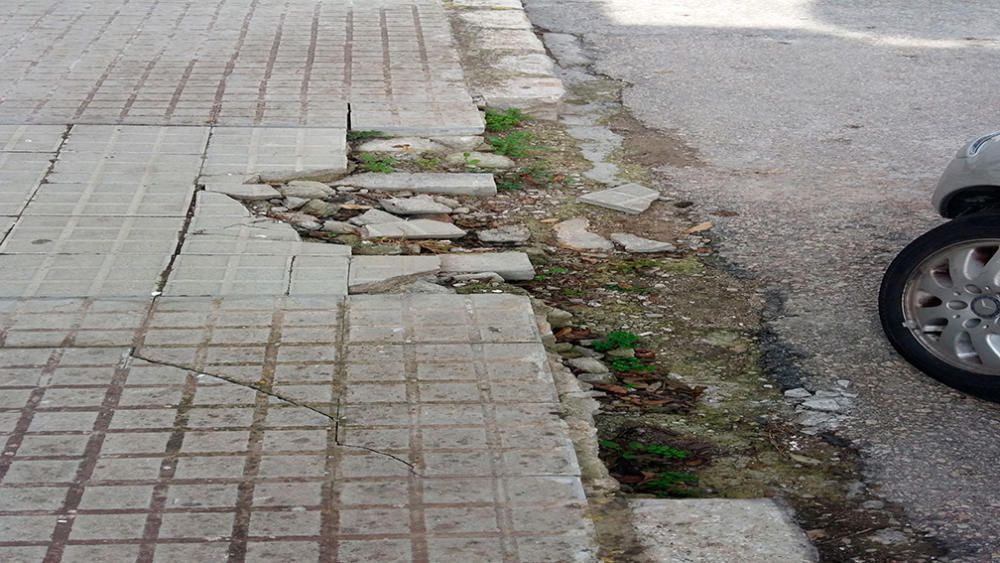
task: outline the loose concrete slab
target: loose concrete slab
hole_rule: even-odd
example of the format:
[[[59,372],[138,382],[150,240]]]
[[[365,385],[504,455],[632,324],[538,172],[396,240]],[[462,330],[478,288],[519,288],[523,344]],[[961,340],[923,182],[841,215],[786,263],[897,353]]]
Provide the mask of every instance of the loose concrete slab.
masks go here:
[[[556,224],[554,227],[558,241],[562,246],[576,250],[584,250],[608,251],[613,250],[613,245],[610,241],[599,235],[588,231],[589,225],[589,220],[582,218],[575,218]]]
[[[442,153],[447,151],[449,148],[430,139],[415,137],[397,137],[399,138],[377,139],[365,142],[355,150],[359,152],[379,152],[409,154],[432,153]]]
[[[819,560],[816,552],[797,525],[793,522],[787,512],[770,499],[737,500],[733,499],[696,499],[686,500],[634,499],[629,502],[636,534],[645,551],[646,560],[664,563],[698,563],[738,561],[742,563],[808,563]]]
[[[321,199],[332,195],[336,192],[329,186],[320,182],[304,180],[296,180],[288,183],[288,185],[280,187],[279,190],[283,196],[300,198],[308,200],[313,199]]]
[[[410,221],[391,223],[368,224],[363,231],[363,237],[367,239],[384,238],[415,239],[452,239],[464,237],[467,233],[453,224],[444,222],[425,219],[418,219]]]
[[[672,244],[668,243],[640,237],[626,233],[612,233],[610,236],[611,240],[624,248],[627,252],[636,253],[647,253],[668,252],[675,251],[676,247]]]
[[[466,151],[464,152],[451,154],[445,159],[448,164],[472,168],[489,169],[496,169],[500,170],[514,168],[517,164],[511,159],[502,155],[491,153],[472,151]]]
[[[452,273],[462,273],[495,272],[508,281],[525,281],[534,279],[536,272],[526,253],[520,252],[502,252],[504,253],[449,254],[441,256],[441,268],[443,272]]]
[[[381,205],[387,212],[397,215],[403,216],[437,214],[451,214],[452,208],[436,201],[430,196],[425,195],[408,198],[392,198],[379,201]]]
[[[363,173],[350,176],[334,182],[335,186],[350,186],[377,191],[395,192],[404,191],[449,195],[493,196],[497,194],[495,180],[491,174],[465,173]]]
[[[651,206],[660,196],[659,192],[634,183],[630,183],[606,190],[590,193],[580,197],[578,201],[631,214],[640,214]]]
[[[401,218],[381,210],[375,209],[371,209],[360,215],[350,219],[348,222],[357,226],[364,226],[374,224],[393,223],[400,222]]]
[[[348,286],[351,294],[370,293],[383,293],[427,276],[433,276],[441,270],[441,259],[437,256],[357,256],[351,259]]]
[[[481,241],[489,243],[523,243],[528,241],[531,237],[530,231],[527,227],[520,225],[511,225],[507,226],[503,226],[492,229],[481,230],[477,232],[477,236]]]
[[[280,198],[282,194],[268,184],[249,184],[227,183],[215,183],[205,185],[205,190],[224,194],[238,200],[252,201],[267,200],[276,198]]]
[[[280,182],[297,179],[333,179],[347,173],[347,155],[346,130],[342,128],[312,128],[256,127],[252,128],[232,127],[215,127],[205,157],[202,175],[239,174],[259,175],[263,182]]]

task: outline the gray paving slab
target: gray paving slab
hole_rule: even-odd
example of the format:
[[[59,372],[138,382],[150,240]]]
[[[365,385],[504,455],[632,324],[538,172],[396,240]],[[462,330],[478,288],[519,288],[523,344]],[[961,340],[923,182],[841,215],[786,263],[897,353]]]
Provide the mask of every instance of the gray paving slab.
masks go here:
[[[47,153],[17,153],[5,152],[0,154],[0,214],[9,215],[17,215],[22,211],[45,177],[51,165],[51,160],[55,154]]]
[[[111,154],[121,155],[140,154],[203,155],[211,131],[211,127],[155,126],[87,125],[74,125],[71,129],[60,152]]]
[[[345,255],[300,255],[295,257],[292,266],[290,284],[288,294],[294,296],[315,295],[319,296],[330,295],[347,295],[350,258]],[[337,245],[323,245],[338,248],[350,248]]]
[[[426,219],[417,219],[409,221],[392,223],[385,223],[369,224],[363,228],[363,237],[368,239],[383,238],[414,239],[451,239],[460,238],[466,235],[465,231],[450,223]]]
[[[207,191],[221,193],[238,200],[251,201],[258,201],[278,198],[282,197],[280,193],[268,184],[243,184],[232,182],[224,183],[206,184],[204,189]]]
[[[64,136],[68,128],[61,125],[22,125],[6,124],[0,126],[0,152],[20,152],[43,153],[53,153],[57,151],[63,142]]]
[[[540,342],[526,298],[488,295],[466,296],[259,297],[158,298],[151,308],[146,300],[0,300],[0,322],[10,326],[0,359],[0,421],[7,433],[7,454],[0,462],[0,496],[4,501],[0,554],[27,547],[66,552],[62,560],[72,559],[71,547],[98,547],[86,556],[113,560],[140,550],[168,559],[243,551],[264,562],[295,558],[341,560],[427,552],[429,560],[486,560],[500,552],[513,561],[596,560],[579,470]],[[104,330],[118,334],[95,341],[86,335]],[[120,343],[134,338],[135,349]]]
[[[62,216],[26,215],[21,217],[0,246],[0,253],[13,254],[135,254],[168,256],[174,252],[180,232],[185,222],[183,217],[92,216]]]
[[[177,257],[163,290],[165,296],[175,296],[286,295],[288,291],[290,274],[293,259],[292,255],[251,255],[247,254],[213,255],[182,254]]]
[[[351,293],[380,293],[379,288],[383,288],[392,283],[401,283],[436,274],[440,271],[442,260],[437,256],[356,256],[351,259],[349,281],[349,288]]]
[[[630,183],[606,190],[586,194],[577,198],[582,202],[631,214],[639,214],[649,208],[651,204],[661,196],[659,192],[634,183]]]
[[[86,297],[113,296],[126,297],[151,295],[156,289],[162,273],[169,263],[169,255],[114,254],[2,254],[0,258],[0,297]]]
[[[636,535],[651,560],[675,563],[691,563],[707,561],[741,561],[749,563],[802,563],[818,561],[816,550],[784,509],[770,499],[634,499],[629,501]]]
[[[164,184],[152,186],[141,183],[106,183],[99,180],[86,183],[54,183],[41,185],[23,211],[25,215],[123,216],[186,217],[196,188],[193,183]]]
[[[449,254],[441,256],[441,271],[448,273],[466,273],[495,272],[508,281],[525,281],[535,279],[535,270],[527,254],[520,252],[503,252],[501,253],[491,253]]]
[[[344,173],[347,167],[346,128],[261,128],[217,127],[213,129],[202,173],[207,176],[231,176],[241,177],[251,175],[281,179],[293,179],[304,174],[310,176],[338,175]]]
[[[438,194],[453,195],[493,196],[497,194],[495,181],[492,174],[470,173],[393,173],[389,174],[373,173],[361,173],[333,182],[338,186],[350,186],[388,192],[409,191]]]

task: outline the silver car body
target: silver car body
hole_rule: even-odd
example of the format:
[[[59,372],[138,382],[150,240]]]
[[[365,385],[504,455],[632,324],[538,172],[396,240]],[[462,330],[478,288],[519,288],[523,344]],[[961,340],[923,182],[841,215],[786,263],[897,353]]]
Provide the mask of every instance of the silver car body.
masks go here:
[[[1000,201],[1000,132],[995,132],[976,139],[963,146],[953,160],[949,163],[940,180],[933,197],[933,204],[942,216],[950,218],[960,213],[967,202],[984,201],[993,202]]]

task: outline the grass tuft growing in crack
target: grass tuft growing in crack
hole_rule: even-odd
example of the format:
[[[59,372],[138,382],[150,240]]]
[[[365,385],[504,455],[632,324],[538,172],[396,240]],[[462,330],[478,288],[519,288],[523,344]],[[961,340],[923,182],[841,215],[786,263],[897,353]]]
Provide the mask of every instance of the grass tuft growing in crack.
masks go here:
[[[390,173],[394,172],[397,161],[395,158],[388,156],[380,156],[370,153],[362,153],[357,156],[361,168],[368,172],[379,173]]]
[[[490,136],[486,138],[487,142],[492,146],[497,154],[514,158],[525,158],[540,148],[530,144],[535,137],[529,131],[516,131],[500,136]]]
[[[501,111],[490,109],[485,109],[485,118],[486,130],[490,132],[500,133],[509,131],[523,123],[529,116],[525,115],[522,111],[516,108],[511,108]]]
[[[352,130],[347,132],[346,136],[347,142],[354,142],[388,137],[387,135],[381,131],[369,130]]]

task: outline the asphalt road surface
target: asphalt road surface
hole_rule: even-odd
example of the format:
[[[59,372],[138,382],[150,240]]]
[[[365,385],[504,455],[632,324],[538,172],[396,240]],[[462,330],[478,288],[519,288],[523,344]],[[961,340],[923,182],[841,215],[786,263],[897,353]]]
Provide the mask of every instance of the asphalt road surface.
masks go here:
[[[532,22],[547,30],[581,35],[594,54],[596,71],[628,83],[623,102],[648,127],[667,130],[697,152],[703,166],[664,166],[675,193],[698,202],[703,212],[724,209],[739,213],[730,219],[715,218],[723,254],[738,268],[757,276],[785,302],[770,321],[789,353],[784,369],[797,370],[812,387],[832,387],[835,380],[848,379],[860,396],[844,433],[862,449],[872,488],[905,509],[913,522],[944,541],[957,561],[1000,561],[1000,407],[944,388],[908,366],[889,348],[877,324],[876,292],[883,268],[907,242],[940,221],[930,207],[930,195],[939,174],[964,141],[1000,127],[1000,5],[992,0],[951,1],[913,0],[862,1],[754,0],[735,2],[620,0],[527,0]]]

